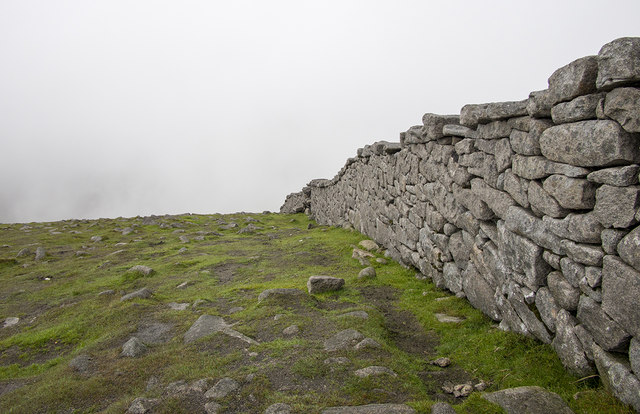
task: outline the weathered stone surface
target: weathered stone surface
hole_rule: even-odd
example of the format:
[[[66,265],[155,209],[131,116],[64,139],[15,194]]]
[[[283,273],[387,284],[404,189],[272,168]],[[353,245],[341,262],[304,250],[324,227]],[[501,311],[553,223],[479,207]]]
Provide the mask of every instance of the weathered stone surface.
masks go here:
[[[596,109],[599,102],[605,96],[603,92],[597,94],[593,94],[580,96],[568,102],[560,103],[554,106],[551,110],[551,116],[555,124],[559,124],[591,119],[596,119]]]
[[[596,345],[593,348],[594,359],[601,379],[604,385],[619,399],[624,403],[632,406],[638,412],[640,412],[640,382],[636,376],[631,372],[628,362],[621,357],[615,355],[607,352]]]
[[[139,397],[134,400],[128,408],[127,411],[128,414],[145,414],[151,412],[154,407],[159,403],[159,399],[151,399]]]
[[[121,301],[125,301],[137,298],[141,298],[144,299],[149,298],[153,296],[153,292],[149,289],[145,287],[145,288],[140,289],[131,293],[125,295],[121,297]]]
[[[431,410],[431,414],[456,414],[456,412],[451,405],[448,404],[443,402],[435,402],[437,403],[433,404]]]
[[[590,298],[585,296],[581,296],[577,310],[577,318],[588,330],[598,344],[606,351],[626,351],[629,345],[630,335],[625,331],[602,310],[599,304]]]
[[[137,265],[132,267],[127,271],[133,273],[138,273],[147,276],[151,275],[154,271],[153,269],[147,266],[143,265]]]
[[[495,155],[496,168],[498,172],[502,172],[511,166],[513,152],[511,148],[510,142],[511,141],[507,138],[496,140],[495,148],[494,157]]]
[[[571,374],[581,378],[595,373],[593,367],[590,363],[585,354],[581,343],[575,334],[573,330],[576,324],[575,319],[566,310],[561,309],[558,314],[556,320],[556,336],[552,342],[552,346],[558,355],[563,365]]]
[[[566,280],[562,273],[555,271],[557,272],[551,272],[547,277],[547,282],[549,291],[552,295],[558,305],[563,308],[570,311],[576,311],[580,297],[580,290]]]
[[[268,289],[260,293],[258,297],[258,301],[259,303],[265,300],[269,299],[281,301],[289,301],[293,300],[295,301],[299,300],[299,297],[304,296],[304,292],[298,289],[290,288],[276,288],[272,289]]]
[[[548,391],[543,388],[536,386],[524,386],[515,388],[506,389],[490,393],[483,394],[482,398],[500,406],[509,414],[573,414],[573,412],[559,395]]]
[[[617,246],[617,252],[622,259],[637,270],[640,271],[640,226],[638,226],[624,237]]]
[[[510,141],[511,147],[515,153],[522,155],[539,155],[541,154],[539,142],[539,136],[534,135],[536,134],[513,129],[509,137]]]
[[[452,186],[455,199],[472,213],[474,217],[480,220],[488,220],[494,217],[494,213],[485,202],[480,199],[471,189],[461,187],[455,184]]]
[[[219,332],[238,339],[249,344],[258,344],[258,342],[240,333],[233,329],[221,317],[212,315],[201,315],[194,323],[184,335],[184,343],[190,343],[206,336]]]
[[[6,328],[11,327],[16,325],[19,323],[20,319],[21,318],[15,317],[8,317],[4,320],[2,328]]]
[[[446,262],[443,267],[443,276],[445,285],[451,292],[456,293],[462,291],[463,283],[463,278],[459,268],[454,262]]]
[[[472,104],[466,105],[461,109],[460,120],[460,124],[469,127],[474,127],[480,123],[485,123],[498,120],[527,115],[527,100],[514,102],[505,102],[478,104]]]
[[[358,275],[358,279],[372,279],[376,277],[376,273],[375,268],[374,268],[370,266],[361,270]]]
[[[556,218],[565,216],[569,213],[567,210],[561,207],[557,200],[544,190],[543,186],[536,181],[530,181],[527,193],[529,202],[533,209],[537,210],[548,216]]]
[[[45,248],[40,246],[38,247],[37,248],[35,254],[35,259],[36,261],[40,261],[45,259],[47,254]]]
[[[636,338],[632,338],[630,342],[629,353],[629,359],[631,367],[637,377],[640,373],[640,339]]]
[[[206,414],[216,414],[220,413],[222,409],[221,405],[213,401],[212,401],[205,403],[204,407]]]
[[[536,293],[535,300],[535,304],[542,320],[551,332],[555,332],[555,320],[560,309],[550,291],[547,287],[541,287]]]
[[[515,206],[511,206],[507,211],[504,218],[505,224],[508,229],[535,242],[535,243],[560,255],[564,255],[565,251],[561,244],[561,239],[557,236],[549,231],[543,221],[521,207]]]
[[[575,262],[591,266],[601,266],[604,255],[604,251],[599,246],[595,246],[575,243],[569,240],[563,240],[562,244],[569,258]]]
[[[528,181],[519,177],[512,173],[512,169],[506,169],[504,176],[503,190],[510,194],[513,199],[524,208],[528,208],[530,204],[529,204],[527,192],[528,190]]]
[[[502,253],[504,264],[515,273],[524,273],[525,277],[521,280],[526,286],[535,291],[540,286],[544,284],[544,280],[551,269],[542,257],[543,249],[527,238],[521,236],[507,229],[503,221],[498,221],[497,227],[498,233],[498,247]]]
[[[341,278],[337,278],[329,276],[312,276],[308,279],[307,286],[308,292],[311,294],[340,290],[344,285],[345,281]]]
[[[560,269],[560,265],[561,257],[549,251],[545,250],[543,253],[543,258],[553,269],[558,270]]]
[[[357,370],[353,373],[360,378],[366,378],[371,376],[388,375],[393,377],[397,377],[397,374],[390,369],[386,367],[380,366],[370,366]]]
[[[604,112],[606,116],[618,122],[627,132],[640,132],[640,89],[636,88],[619,88],[607,93],[604,105]]]
[[[602,185],[596,192],[596,203],[594,209],[594,213],[600,222],[605,227],[625,228],[637,223],[635,216],[640,205],[640,186],[624,187],[618,187],[606,185]]]
[[[617,122],[604,120],[591,120],[567,124],[563,124],[552,127],[544,131],[540,139],[541,152],[547,158],[553,161],[561,162],[580,167],[593,167],[615,165],[638,161],[640,152],[635,137],[622,129]]]
[[[359,242],[359,245],[364,249],[368,251],[376,251],[380,249],[380,247],[375,241],[371,240],[363,240]]]
[[[448,136],[467,137],[471,135],[472,130],[469,128],[461,125],[453,124],[447,124],[442,127],[442,132],[444,136]]]
[[[543,184],[543,189],[549,194],[554,197],[563,208],[570,209],[591,209],[595,204],[595,193],[596,189],[595,185],[584,179],[571,178],[563,175],[552,175],[545,180]]]
[[[469,265],[465,270],[463,274],[463,289],[468,300],[475,308],[479,309],[488,316],[497,321],[501,320],[501,314],[495,302],[494,297],[495,292],[485,280],[478,272],[473,265]]]
[[[530,116],[536,118],[550,118],[551,114],[550,115],[551,107],[554,105],[553,96],[549,90],[550,89],[546,89],[541,91],[534,91],[529,94],[529,99],[527,105],[527,111]]]
[[[205,398],[217,400],[224,398],[231,393],[236,391],[240,388],[240,384],[232,378],[226,377],[220,380],[211,388],[204,394]]]
[[[518,155],[514,155],[512,161],[512,172],[518,176],[527,179],[532,180],[544,178],[554,174],[561,174],[570,177],[583,177],[588,175],[590,170],[583,168],[561,163],[551,161],[541,156],[534,156],[530,157]]]
[[[620,86],[636,83],[640,81],[640,38],[636,37],[623,37],[606,44],[600,49],[598,56],[598,74],[596,83],[597,89],[609,89]]]
[[[143,343],[136,337],[131,337],[122,347],[122,351],[120,356],[125,357],[137,357],[147,352],[147,346]]]
[[[522,292],[522,290],[527,288],[522,289],[512,284],[508,289],[507,298],[509,302],[517,314],[524,324],[528,333],[532,335],[544,343],[548,344],[551,343],[552,338],[545,326],[537,317],[534,312],[530,309]]]
[[[507,121],[511,127],[517,130],[528,132],[530,129],[531,124],[534,120],[529,116],[523,116],[521,117],[511,118]]]
[[[559,102],[568,101],[578,96],[589,94],[596,91],[596,80],[598,73],[598,60],[596,56],[588,56],[576,60],[558,69],[552,74],[548,80],[550,93],[554,103]]]
[[[584,243],[601,243],[601,233],[604,228],[593,213],[587,213],[585,214],[569,214],[563,219],[557,219],[546,216],[542,219],[545,227],[558,236],[562,238]]]
[[[627,232],[626,230],[612,229],[604,229],[601,233],[601,238],[603,250],[608,254],[618,254],[617,247],[620,241],[626,236]]]
[[[481,179],[475,179],[471,180],[471,189],[481,200],[485,202],[494,213],[501,218],[505,215],[508,208],[516,204],[516,203],[508,193],[495,189],[489,186]]]
[[[635,337],[640,336],[640,301],[637,300],[640,296],[640,274],[617,257],[610,255],[606,255],[603,261],[602,290],[603,295],[602,304],[602,309],[626,331]]]
[[[337,334],[328,339],[324,343],[324,349],[331,352],[340,350],[352,347],[361,341],[364,337],[361,333],[354,329],[347,329],[337,333]]]
[[[378,349],[382,348],[381,347],[381,345],[376,341],[371,338],[366,338],[361,341],[357,343],[354,347],[355,350]]]
[[[287,404],[283,403],[278,403],[270,405],[265,411],[264,414],[291,414],[292,410],[291,406]]]
[[[403,404],[368,404],[370,405],[334,407],[325,409],[320,413],[325,414],[414,414],[417,412],[412,408]]]
[[[443,127],[448,124],[459,124],[460,117],[457,115],[439,115],[431,113],[427,113],[422,116],[423,126],[423,137],[427,140],[435,140],[443,137],[446,135],[443,132]]]
[[[630,166],[615,167],[594,171],[587,176],[587,180],[592,182],[622,187],[637,184],[639,183],[640,166],[636,165],[628,165]]]
[[[512,129],[510,125],[507,121],[494,121],[486,124],[482,124],[478,125],[476,130],[475,137],[486,140],[490,140],[498,138],[509,137]]]
[[[560,262],[562,272],[566,279],[570,282],[573,287],[579,287],[579,282],[585,275],[585,266],[581,264],[575,262],[567,257],[563,257]]]

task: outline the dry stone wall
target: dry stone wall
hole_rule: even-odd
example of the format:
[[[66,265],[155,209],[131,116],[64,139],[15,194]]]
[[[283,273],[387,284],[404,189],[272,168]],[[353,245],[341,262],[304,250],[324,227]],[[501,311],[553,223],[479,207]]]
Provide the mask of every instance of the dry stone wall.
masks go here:
[[[579,378],[597,373],[619,399],[640,411],[640,166],[640,38],[621,38],[604,45],[598,55],[576,60],[552,73],[547,90],[533,92],[524,101],[464,105],[459,116],[424,115],[422,123],[400,134],[400,143],[379,142],[360,148],[333,180],[314,180],[300,192],[288,196],[281,212],[308,211],[320,224],[352,226],[384,246],[393,258],[418,269],[435,283],[466,299],[505,328],[552,345],[566,368]]]

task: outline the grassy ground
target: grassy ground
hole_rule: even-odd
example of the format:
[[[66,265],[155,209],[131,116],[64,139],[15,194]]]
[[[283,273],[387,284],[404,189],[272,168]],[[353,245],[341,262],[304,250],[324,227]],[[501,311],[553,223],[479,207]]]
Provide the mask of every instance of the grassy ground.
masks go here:
[[[503,411],[473,393],[467,398],[455,398],[441,389],[445,383],[488,382],[490,391],[524,385],[538,385],[559,394],[576,413],[631,413],[600,387],[597,378],[579,379],[566,374],[549,345],[498,330],[495,324],[465,302],[415,277],[415,272],[389,260],[385,265],[370,259],[377,272],[377,279],[361,282],[356,276],[363,266],[351,257],[353,247],[366,237],[352,231],[313,225],[305,215],[239,214],[234,215],[189,215],[154,218],[153,222],[139,218],[2,225],[0,233],[0,323],[7,317],[20,317],[18,325],[0,329],[0,412],[124,412],[136,397],[161,398],[155,412],[203,412],[204,397],[168,392],[166,386],[177,381],[191,382],[208,377],[211,385],[224,376],[234,378],[242,385],[238,392],[218,402],[229,412],[261,412],[272,403],[285,402],[301,413],[319,412],[323,407],[401,401],[427,414],[435,400],[453,403],[458,413],[498,413]],[[346,279],[346,288],[336,293],[309,296],[295,302],[257,301],[258,294],[268,288],[297,288],[306,291],[306,281],[310,275],[329,275]],[[185,345],[182,339],[185,332],[202,313],[221,316],[238,331],[260,342],[252,346],[219,333]],[[349,327],[380,343],[381,349],[358,351],[352,349],[329,353],[322,348],[324,340]],[[149,352],[137,358],[119,357],[125,341],[155,326],[167,328],[161,339],[149,345]],[[372,364],[391,368],[398,376],[359,378],[352,372]],[[120,301],[121,296],[146,286],[155,293],[151,298]],[[72,369],[68,363],[80,355],[92,358],[83,372]],[[433,314],[440,313],[465,318],[461,323],[440,323]],[[437,357],[450,357],[452,366],[442,369],[428,363]],[[135,265],[147,265],[155,271],[148,276],[128,270]],[[370,316],[365,320],[341,315],[354,310],[365,310]],[[348,357],[347,365],[327,365],[326,357]],[[33,260],[38,246],[46,248],[47,255],[42,261]],[[169,308],[168,303],[189,303],[188,310],[179,311]],[[281,331],[295,323],[300,333],[288,336]],[[260,227],[253,232],[238,233],[249,225]],[[16,257],[22,248],[29,248],[30,254]],[[97,295],[112,289],[114,294]],[[123,236],[127,227],[134,231]]]

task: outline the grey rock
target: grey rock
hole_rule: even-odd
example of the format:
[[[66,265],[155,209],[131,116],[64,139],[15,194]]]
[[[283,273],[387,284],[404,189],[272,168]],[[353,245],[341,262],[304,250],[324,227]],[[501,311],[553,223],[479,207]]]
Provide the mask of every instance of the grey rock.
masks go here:
[[[592,266],[601,266],[604,253],[600,246],[595,246],[575,243],[569,240],[563,240],[562,244],[569,258],[575,262]]]
[[[555,254],[549,251],[545,250],[543,253],[543,258],[553,269],[558,270],[560,269],[561,256]]]
[[[459,323],[463,322],[466,318],[456,317],[441,313],[435,313],[434,315],[439,322],[444,323]]]
[[[585,268],[585,278],[588,284],[591,288],[595,288],[601,286],[602,274],[602,268],[589,266]]]
[[[476,218],[480,220],[488,220],[494,217],[494,213],[493,212],[484,201],[470,189],[461,187],[455,183],[452,187],[454,196],[457,202],[469,210],[474,216]]]
[[[95,235],[97,236],[93,236],[89,239],[94,243],[99,242],[103,240],[102,236],[99,236]]]
[[[364,249],[368,251],[376,251],[380,249],[380,247],[375,241],[371,240],[363,240],[359,242],[359,245]]]
[[[573,287],[560,272],[551,272],[547,277],[547,283],[549,287],[549,291],[559,306],[570,311],[575,311],[578,307],[578,303],[580,299],[580,289]]]
[[[412,408],[403,404],[367,404],[369,405],[355,406],[351,406],[333,407],[325,409],[320,413],[324,414],[414,414],[417,412]]]
[[[331,352],[349,348],[354,346],[361,341],[364,337],[361,333],[354,329],[347,329],[339,332],[324,342],[324,350]]]
[[[486,124],[482,124],[478,125],[475,134],[475,138],[479,138],[483,139],[488,140],[506,137],[509,137],[512,129],[510,125],[507,121],[494,121]]]
[[[290,336],[297,335],[300,331],[299,327],[296,325],[292,325],[286,328],[282,331],[283,335]]]
[[[496,167],[498,172],[504,172],[507,168],[511,167],[513,151],[511,147],[509,139],[505,138],[496,141],[495,150],[495,157]]]
[[[638,184],[638,175],[640,172],[640,166],[636,165],[627,165],[629,166],[615,167],[594,171],[587,176],[587,180],[592,182],[622,187]]]
[[[501,318],[501,314],[495,302],[494,297],[495,291],[479,273],[473,265],[469,265],[465,270],[463,274],[463,290],[469,302],[475,307],[494,320],[498,322]]]
[[[382,348],[381,347],[381,346],[378,342],[371,338],[366,338],[361,341],[357,343],[354,347],[355,350],[378,349]]]
[[[606,388],[624,403],[630,405],[638,412],[640,411],[640,382],[636,376],[632,373],[628,362],[621,357],[615,355],[607,352],[596,345],[593,348],[594,359],[601,379]]]
[[[544,190],[543,186],[536,181],[530,181],[527,192],[530,205],[534,208],[540,211],[546,215],[554,218],[567,216],[568,211],[561,206],[556,199]]]
[[[137,298],[145,299],[149,298],[153,296],[153,292],[149,289],[145,287],[143,288],[138,290],[131,293],[125,295],[121,297],[120,301],[125,301]]]
[[[561,268],[562,272],[566,279],[570,282],[572,286],[577,288],[579,286],[579,282],[585,275],[585,266],[581,264],[577,263],[570,259],[565,257],[560,260]]]
[[[204,396],[209,399],[219,400],[224,398],[228,395],[240,388],[240,384],[233,379],[228,377],[225,377],[220,380],[211,388],[206,392]]]
[[[132,358],[140,356],[147,352],[148,347],[137,338],[132,336],[122,347],[122,351],[120,356],[125,357],[132,357]]]
[[[107,289],[109,290],[105,290],[98,293],[97,296],[109,296],[115,294],[115,291],[111,289]]]
[[[619,88],[607,93],[604,105],[604,112],[606,116],[618,122],[626,131],[634,133],[640,131],[640,89],[636,88]]]
[[[602,93],[579,96],[569,102],[560,103],[554,106],[551,110],[551,116],[555,124],[559,124],[591,119],[596,119],[596,109],[599,102],[605,95]]]
[[[444,136],[452,136],[465,137],[469,136],[472,130],[469,128],[461,125],[451,124],[447,124],[442,127],[442,132]]]
[[[598,73],[598,60],[596,56],[588,56],[576,60],[558,69],[552,74],[548,80],[550,93],[554,102],[559,102],[568,101],[581,95],[586,95],[596,91],[596,80]]]
[[[11,327],[16,325],[19,323],[20,319],[21,318],[15,317],[7,317],[4,321],[3,326],[1,327],[6,328]]]
[[[605,120],[590,120],[558,125],[544,131],[540,139],[541,153],[550,160],[581,167],[592,167],[607,166],[638,161],[640,152],[634,136],[623,130],[617,122]]]
[[[573,414],[573,412],[559,395],[548,391],[543,388],[536,386],[525,386],[514,388],[506,389],[490,393],[485,393],[481,397],[500,406],[509,414]]]
[[[621,260],[617,256],[607,255],[603,261],[602,290],[603,295],[602,304],[602,309],[626,331],[635,337],[640,336],[640,303],[637,298],[640,297],[640,273],[636,271]]]
[[[548,287],[542,287],[536,292],[535,302],[536,308],[537,308],[541,318],[544,323],[551,332],[555,332],[555,320],[560,309]]]
[[[545,226],[553,233],[562,238],[572,240],[576,242],[587,243],[600,243],[603,227],[597,218],[593,213],[579,214],[570,213],[563,219],[556,219],[546,216],[542,220]]]
[[[512,309],[516,312],[518,318],[524,323],[526,334],[532,335],[541,341],[548,344],[551,343],[552,338],[545,326],[538,318],[525,301],[525,299],[521,289],[516,286],[508,287],[507,298]]]
[[[463,285],[463,281],[461,273],[458,267],[455,263],[451,262],[446,262],[443,267],[443,277],[445,282],[445,286],[451,291],[455,293],[462,291]]]
[[[75,357],[69,362],[69,367],[74,371],[82,375],[88,376],[92,374],[93,370],[93,358],[86,354],[82,354]]]
[[[480,123],[485,123],[493,121],[527,115],[527,100],[514,102],[503,102],[479,104],[469,104],[462,107],[460,115],[460,124],[469,127],[474,127]]]
[[[423,124],[423,137],[427,140],[435,140],[443,137],[446,135],[443,132],[443,127],[448,124],[458,124],[460,117],[457,115],[440,115],[429,113],[425,113],[422,118]]]
[[[603,250],[608,254],[617,254],[617,247],[620,241],[626,236],[627,232],[626,230],[612,229],[604,229],[601,234],[601,238]]]
[[[524,208],[529,208],[529,204],[527,192],[528,190],[528,181],[513,174],[511,169],[506,169],[504,176],[503,190],[510,194],[513,199]]]
[[[283,403],[278,403],[270,405],[265,411],[264,414],[291,414],[292,410],[291,406],[287,404]]]
[[[361,270],[358,275],[358,279],[372,279],[376,277],[376,273],[375,268],[374,268],[370,266]]]
[[[370,366],[357,370],[353,373],[360,378],[366,378],[372,376],[389,375],[393,377],[397,377],[397,374],[390,369],[386,367],[380,366]]]
[[[471,139],[464,139],[459,142],[455,144],[454,148],[456,153],[459,155],[463,155],[472,153],[475,149],[475,140]],[[467,130],[471,131],[469,128],[463,127],[461,127]]]
[[[581,378],[593,374],[594,370],[586,356],[581,343],[575,334],[573,330],[576,325],[575,319],[565,310],[561,308],[556,319],[556,335],[552,342],[552,346],[558,355],[565,368],[573,375]]]
[[[338,317],[352,317],[365,320],[369,318],[369,316],[367,312],[363,311],[353,311],[341,315]]]
[[[186,310],[189,306],[189,303],[178,303],[172,302],[167,304],[168,307],[173,310],[182,311]]]
[[[140,325],[135,336],[146,344],[159,344],[168,342],[173,336],[171,332],[174,325],[167,323],[153,322]]]
[[[47,255],[46,250],[42,247],[37,247],[35,254],[35,260],[38,261],[43,260],[46,256]]]
[[[222,409],[221,405],[215,402],[211,401],[212,402],[207,402],[204,407],[207,414],[216,414],[220,413]]]
[[[307,282],[307,288],[309,293],[311,294],[334,291],[340,290],[344,285],[345,281],[341,278],[337,278],[329,276],[311,276]]]
[[[302,296],[304,296],[304,292],[298,289],[280,288],[276,288],[274,289],[269,289],[265,290],[259,294],[258,299],[258,303],[259,303],[268,299],[280,301],[288,301],[292,300],[296,301]]]
[[[456,412],[451,405],[448,404],[443,402],[437,402],[431,406],[431,414],[456,414]]]
[[[624,37],[615,40],[604,45],[600,50],[598,56],[598,74],[596,83],[597,89],[611,89],[615,87],[622,86],[640,81],[640,38],[636,37]]]
[[[430,363],[433,365],[438,366],[442,368],[444,368],[450,365],[451,364],[451,360],[449,358],[445,357],[440,357]]]
[[[151,275],[154,271],[153,269],[147,266],[141,265],[137,265],[132,267],[128,270],[128,272],[133,273],[138,273],[147,276]]]
[[[515,278],[517,273],[524,273],[524,277],[519,281],[534,291],[540,286],[544,284],[545,278],[551,269],[547,264],[542,257],[543,249],[530,240],[511,231],[507,227],[502,221],[499,221],[497,226],[498,232],[498,247],[502,254],[504,264],[511,270]]]
[[[497,190],[489,186],[481,179],[476,178],[476,179],[471,180],[471,186],[472,190],[481,200],[485,202],[494,213],[499,217],[504,217],[508,208],[516,204],[509,194],[505,192]]]
[[[19,257],[23,257],[27,256],[31,254],[31,250],[28,248],[23,248],[17,253],[16,257],[19,258]]]
[[[638,271],[640,271],[640,226],[638,226],[624,237],[617,246],[617,251],[621,259],[633,267]]]
[[[640,205],[640,186],[624,187],[619,187],[611,186],[604,184],[596,192],[596,203],[594,209],[594,213],[604,227],[626,228],[637,222],[635,216]]]
[[[153,408],[159,403],[159,399],[151,399],[139,397],[134,400],[127,410],[127,413],[132,414],[144,414],[152,412]]]
[[[529,116],[524,116],[520,117],[512,118],[508,119],[508,121],[509,125],[513,128],[517,130],[528,132],[530,129],[531,124],[534,120]]]
[[[258,342],[232,329],[231,326],[226,323],[223,318],[211,315],[201,315],[194,323],[184,335],[184,342],[189,343],[209,335],[219,332],[238,339],[249,344],[257,344]]]
[[[600,305],[588,297],[582,296],[578,306],[577,318],[587,329],[592,335],[596,343],[602,347],[605,351],[626,351],[629,345],[630,335],[626,332],[601,309]]]
[[[197,380],[190,384],[188,390],[193,392],[200,393],[204,393],[209,387],[209,379],[205,378],[203,379]]]
[[[574,166],[567,164],[555,162],[541,156],[534,156],[530,157],[518,155],[514,155],[512,162],[512,172],[518,176],[530,180],[541,179],[549,176],[553,174],[561,174],[570,177],[584,177],[588,175],[590,170],[583,168]]]
[[[595,204],[595,193],[596,189],[595,185],[584,179],[571,178],[561,175],[552,175],[543,182],[543,189],[549,194],[554,197],[563,208],[570,209],[591,209]]]
[[[550,118],[550,111],[553,104],[554,103],[553,96],[548,89],[540,91],[534,91],[530,93],[529,98],[527,105],[527,111],[530,116],[536,118]]]
[[[629,353],[629,359],[631,367],[637,377],[640,373],[640,339],[632,338],[630,342]]]

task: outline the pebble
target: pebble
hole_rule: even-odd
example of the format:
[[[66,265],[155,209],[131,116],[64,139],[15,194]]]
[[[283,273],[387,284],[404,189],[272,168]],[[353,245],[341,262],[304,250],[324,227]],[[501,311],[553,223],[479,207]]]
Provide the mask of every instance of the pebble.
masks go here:
[[[19,323],[20,318],[16,317],[7,317],[4,322],[3,327],[3,328],[7,328],[15,325]]]

